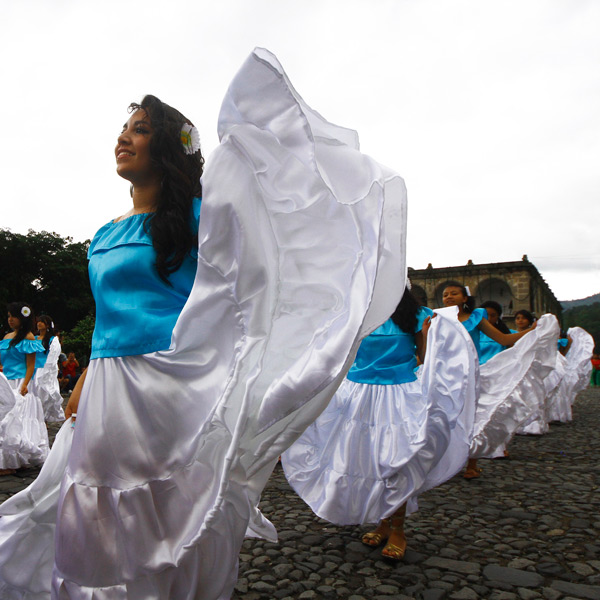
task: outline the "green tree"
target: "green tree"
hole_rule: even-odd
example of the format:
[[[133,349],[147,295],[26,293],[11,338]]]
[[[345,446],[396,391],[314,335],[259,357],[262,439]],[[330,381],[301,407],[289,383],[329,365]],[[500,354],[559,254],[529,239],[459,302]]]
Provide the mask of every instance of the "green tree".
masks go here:
[[[87,366],[91,352],[91,342],[95,323],[95,319],[93,315],[89,314],[78,322],[72,330],[64,334],[62,342],[63,353],[74,352],[79,362],[82,367]]]
[[[94,303],[89,284],[87,269],[87,253],[89,242],[75,242],[69,237],[63,237],[56,233],[29,231],[26,235],[14,233],[7,229],[0,229],[0,302],[6,303],[19,300],[30,302],[36,314],[49,314],[53,319],[57,328],[70,331],[79,321],[94,311]]]
[[[563,312],[563,323],[565,329],[575,326],[581,327],[591,334],[595,340],[596,352],[600,351],[600,301],[587,305],[573,307]]]

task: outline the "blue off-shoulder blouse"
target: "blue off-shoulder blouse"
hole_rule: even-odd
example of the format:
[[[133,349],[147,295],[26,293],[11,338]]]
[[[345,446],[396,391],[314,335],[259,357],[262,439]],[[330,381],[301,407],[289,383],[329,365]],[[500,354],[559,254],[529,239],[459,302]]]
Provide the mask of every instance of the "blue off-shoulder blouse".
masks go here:
[[[480,335],[481,333],[478,327],[483,318],[487,318],[487,311],[483,308],[476,308],[471,314],[468,319],[462,322],[462,325],[466,328],[474,343],[478,356],[481,362],[481,354]]]
[[[148,214],[137,214],[117,222],[109,222],[96,233],[88,251],[90,284],[96,305],[96,321],[92,341],[91,359],[136,355],[167,349],[170,345],[173,328],[192,289],[197,267],[197,249],[193,249],[184,260],[180,268],[169,276],[170,285],[161,279],[155,267],[156,253],[145,221]],[[201,199],[194,198],[191,218],[193,231],[197,233]]]
[[[8,380],[24,378],[27,370],[26,357],[29,354],[35,354],[39,352],[43,352],[44,348],[41,342],[37,340],[23,340],[13,346],[10,345],[11,339],[4,339],[0,341],[0,361],[3,366],[3,372]]]
[[[479,339],[480,347],[480,364],[484,364],[494,356],[498,354],[502,351],[506,349],[506,347],[493,340],[481,331],[479,332],[480,340]]]
[[[416,375],[414,371],[417,365],[415,335],[406,333],[390,318],[361,342],[356,358],[347,375],[347,379],[360,383],[383,385],[390,385],[404,383],[416,380]],[[415,333],[419,332],[422,328],[424,320],[433,314],[430,308],[421,307],[417,314],[417,322]]]

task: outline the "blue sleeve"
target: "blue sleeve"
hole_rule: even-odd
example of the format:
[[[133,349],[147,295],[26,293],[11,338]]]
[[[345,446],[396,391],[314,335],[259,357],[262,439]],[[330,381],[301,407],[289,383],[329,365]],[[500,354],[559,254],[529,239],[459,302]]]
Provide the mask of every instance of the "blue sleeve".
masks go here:
[[[431,317],[433,315],[433,311],[429,308],[425,307],[421,307],[417,313],[417,324],[415,329],[415,333],[421,331],[424,321],[427,317]]]

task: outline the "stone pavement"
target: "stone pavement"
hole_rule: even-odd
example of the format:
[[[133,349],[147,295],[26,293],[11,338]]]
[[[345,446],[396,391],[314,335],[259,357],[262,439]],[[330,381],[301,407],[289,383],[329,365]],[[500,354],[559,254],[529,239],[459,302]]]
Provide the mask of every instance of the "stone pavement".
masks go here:
[[[468,600],[486,597],[493,600],[566,599],[600,599],[600,490],[598,481],[600,450],[600,388],[582,391],[574,407],[574,419],[570,424],[552,425],[550,434],[539,437],[519,436],[511,443],[509,460],[481,461],[484,471],[482,478],[468,481],[459,476],[419,498],[420,511],[407,519],[406,531],[409,547],[403,562],[396,564],[381,560],[380,549],[370,549],[359,542],[366,527],[336,527],[316,517],[288,486],[278,466],[264,491],[261,508],[278,529],[280,542],[275,544],[257,540],[245,540],[241,553],[239,578],[233,598],[237,600],[310,599],[384,600],[413,598],[425,600]],[[29,484],[39,471],[30,468],[0,479],[0,502]],[[51,425],[51,437],[58,428]]]
[[[366,527],[337,527],[317,518],[289,487],[279,466],[264,491],[260,508],[279,530],[279,544],[246,539],[240,555],[240,572],[234,598],[246,600],[313,599],[384,600],[414,598],[426,600],[490,598],[494,600],[579,598],[600,599],[600,466],[600,388],[586,390],[578,395],[572,423],[551,425],[551,432],[544,436],[517,436],[509,446],[509,460],[479,461],[484,470],[481,478],[469,481],[459,476],[419,498],[420,510],[406,519],[408,547],[404,562],[395,564],[381,560],[380,549],[370,549],[359,542]]]

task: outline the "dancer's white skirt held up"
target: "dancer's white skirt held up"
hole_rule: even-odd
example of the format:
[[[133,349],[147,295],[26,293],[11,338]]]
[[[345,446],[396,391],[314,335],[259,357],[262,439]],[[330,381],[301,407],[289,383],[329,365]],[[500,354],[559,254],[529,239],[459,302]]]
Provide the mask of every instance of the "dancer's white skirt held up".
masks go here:
[[[49,450],[49,441],[42,408],[39,398],[34,394],[29,392],[23,396],[19,391],[24,380],[20,379],[9,380],[0,372],[0,469],[16,469],[25,467],[41,465],[47,457]]]
[[[480,367],[480,393],[475,422],[474,435],[471,447],[470,458],[491,458],[499,455],[510,441],[517,430],[526,420],[543,406],[546,393],[543,379],[550,374],[556,364],[556,344],[559,332],[558,322],[553,315],[547,314],[538,320],[536,329],[519,339],[515,345],[493,357]]]
[[[442,483],[456,474],[467,459],[475,413],[477,364],[474,347],[467,332],[455,317],[456,308],[442,309],[444,316],[433,319],[428,335],[425,363],[418,381],[393,385],[375,385],[344,381],[324,412],[281,457],[286,476],[293,488],[318,516],[334,523],[344,525],[376,522],[394,513],[401,505],[410,500],[408,512],[416,510],[416,496]],[[449,311],[451,318],[444,318]]]
[[[203,182],[204,193],[200,219],[198,268],[193,290],[176,324],[169,350],[138,356],[93,360],[88,370],[70,453],[58,500],[54,559],[45,554],[42,566],[25,557],[22,572],[43,569],[44,592],[32,597],[22,576],[12,578],[3,570],[3,585],[16,598],[48,599],[52,577],[52,598],[79,600],[118,600],[147,599],[210,600],[229,598],[237,577],[237,557],[246,531],[275,540],[277,532],[256,508],[262,490],[279,456],[324,409],[352,362],[361,339],[390,317],[404,290],[406,201],[403,179],[359,152],[356,132],[330,124],[301,101],[273,54],[259,48],[250,56],[234,80],[224,100],[219,123],[221,145],[209,159]],[[0,518],[0,541],[10,536]]]

